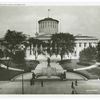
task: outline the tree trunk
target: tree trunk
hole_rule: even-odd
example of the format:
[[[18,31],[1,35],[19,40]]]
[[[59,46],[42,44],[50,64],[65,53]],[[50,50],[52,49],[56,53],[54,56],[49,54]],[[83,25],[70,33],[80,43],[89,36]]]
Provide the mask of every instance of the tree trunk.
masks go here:
[[[2,63],[0,58],[0,66],[1,68],[1,63]]]
[[[9,68],[10,62],[10,58],[7,62],[7,71]]]
[[[36,43],[35,52],[35,60],[37,60],[38,53],[37,49],[37,45]]]
[[[61,53],[61,62],[63,59],[63,55]]]
[[[35,60],[37,60],[37,55],[35,50]]]
[[[31,51],[31,43],[30,46],[30,56],[32,54]]]

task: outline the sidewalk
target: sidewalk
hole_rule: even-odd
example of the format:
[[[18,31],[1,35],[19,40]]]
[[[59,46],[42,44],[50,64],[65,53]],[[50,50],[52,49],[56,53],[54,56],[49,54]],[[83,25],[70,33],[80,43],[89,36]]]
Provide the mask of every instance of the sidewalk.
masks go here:
[[[66,70],[62,70],[64,69],[60,66],[62,65],[59,65],[59,63],[52,62],[50,63],[50,67],[47,66],[47,62],[45,61],[43,62],[42,62],[36,66],[38,67],[35,68],[35,70],[33,70],[29,73],[25,73],[23,74],[24,80],[30,80],[32,77],[32,72],[33,72],[37,75],[39,75],[38,79],[60,79],[60,77],[56,76],[59,74],[64,72]],[[83,76],[79,74],[71,72],[66,72],[66,79],[69,80],[75,80],[75,79],[79,80],[83,80],[87,79]],[[17,76],[13,79],[11,80],[22,80],[22,75],[19,75]],[[51,77],[48,77],[49,76]]]
[[[83,68],[78,68],[74,69],[74,71],[85,70],[95,68],[99,66],[100,64],[100,63],[96,63],[96,64]]]
[[[9,67],[8,68],[9,70],[18,71],[23,71],[25,70],[15,68]],[[0,64],[0,67],[7,69],[7,66],[3,65],[5,64]]]

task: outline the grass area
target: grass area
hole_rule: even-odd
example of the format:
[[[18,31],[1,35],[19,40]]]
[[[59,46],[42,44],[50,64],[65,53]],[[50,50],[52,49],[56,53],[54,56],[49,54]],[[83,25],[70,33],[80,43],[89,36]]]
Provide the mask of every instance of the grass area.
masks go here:
[[[95,61],[90,61],[92,62],[86,61],[82,61],[80,62],[81,61],[77,62],[78,65],[87,66],[93,65],[93,64],[97,62]]]
[[[86,70],[74,71],[76,73],[78,73],[88,78],[89,79],[98,79],[99,76],[100,78],[100,67],[95,67],[97,68],[94,68]],[[71,62],[66,61],[65,63],[65,61],[62,63],[60,63],[63,68],[64,69],[70,72],[74,72],[73,71],[73,69],[80,68],[89,67],[86,65],[81,65],[76,63],[80,61],[76,60],[71,60]],[[93,64],[92,62],[90,65]]]
[[[92,72],[90,72],[86,70],[81,70],[79,71],[74,71],[74,72],[82,75],[88,78],[89,79],[98,79],[98,75],[95,73],[94,75],[92,70]]]
[[[2,68],[0,68],[0,81],[5,81],[9,80],[15,76],[22,73],[23,72],[9,70]]]
[[[23,65],[16,64],[12,61],[7,60],[3,60],[2,63],[7,66],[14,68],[20,69],[24,69],[24,72],[30,72],[31,70],[36,68],[36,67],[39,62],[40,61],[30,60],[25,61],[25,64]],[[2,68],[0,68],[0,81],[5,81],[9,80],[15,76],[20,74],[23,73],[23,72],[15,71]],[[24,67],[24,65],[25,65],[25,66]]]
[[[13,61],[9,60],[3,60],[2,63],[7,66],[14,68],[23,69],[26,71],[30,71],[31,69],[35,69],[37,65],[38,63],[39,65],[39,61],[33,60],[26,60],[24,64],[22,64],[14,63]]]
[[[96,67],[98,68],[94,68],[87,70],[89,73],[92,73],[92,75],[96,75],[99,79],[100,77],[100,67]]]
[[[87,66],[78,65],[77,62],[79,62],[79,61],[75,59],[75,60],[68,61],[60,62],[60,65],[66,70],[71,70],[76,68],[80,68],[87,67]]]

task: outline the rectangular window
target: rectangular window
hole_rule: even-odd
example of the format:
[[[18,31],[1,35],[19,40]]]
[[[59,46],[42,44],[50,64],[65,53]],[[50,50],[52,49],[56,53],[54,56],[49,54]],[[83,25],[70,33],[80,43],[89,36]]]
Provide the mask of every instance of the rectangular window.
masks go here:
[[[79,47],[81,47],[81,43],[79,43]]]

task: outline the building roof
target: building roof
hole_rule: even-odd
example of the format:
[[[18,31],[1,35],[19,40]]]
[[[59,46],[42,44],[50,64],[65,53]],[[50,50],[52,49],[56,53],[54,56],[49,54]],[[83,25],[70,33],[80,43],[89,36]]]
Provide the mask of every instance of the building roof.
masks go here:
[[[78,40],[94,40],[98,41],[98,39],[96,37],[90,36],[77,35],[75,37],[76,42]],[[37,36],[36,38],[42,40],[50,40],[52,35],[53,34],[49,34],[43,33],[42,34]]]
[[[50,34],[42,33],[42,34],[36,37],[36,39],[43,40],[50,40],[52,35]]]
[[[42,19],[37,22],[39,23],[43,21],[49,21],[47,20],[52,21],[57,21],[55,22],[59,23],[59,21],[55,19],[48,17],[43,19]]]
[[[77,35],[75,37],[76,40],[99,40],[95,37],[91,36],[89,36]]]

